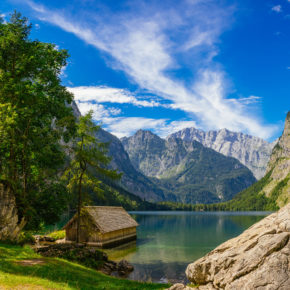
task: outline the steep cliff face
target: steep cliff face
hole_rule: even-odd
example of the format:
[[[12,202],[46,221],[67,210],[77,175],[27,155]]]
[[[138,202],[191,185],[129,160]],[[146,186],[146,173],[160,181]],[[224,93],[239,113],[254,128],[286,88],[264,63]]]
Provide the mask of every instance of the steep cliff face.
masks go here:
[[[186,141],[191,141],[195,140],[203,144],[203,145],[227,156],[233,157],[237,159],[251,170],[256,178],[259,179],[264,176],[267,164],[273,147],[275,143],[270,143],[260,138],[241,133],[232,132],[226,129],[224,129],[217,131],[210,131],[206,132],[193,128],[187,128],[170,135],[166,138],[180,138]]]
[[[263,191],[267,197],[270,196],[272,191],[276,187],[280,184],[283,184],[283,188],[281,188],[280,193],[276,201],[278,206],[282,206],[288,202],[290,202],[290,112],[288,112],[285,122],[284,130],[282,135],[279,139],[278,142],[273,149],[273,151],[268,164],[266,172],[269,173],[271,172],[269,179],[269,183],[263,188]]]
[[[234,199],[227,203],[227,208],[238,210],[274,210],[283,206],[290,202],[290,113],[288,112],[285,122],[284,132],[273,149],[273,151],[267,167],[267,172],[265,176],[257,182],[248,188],[236,195]]]
[[[163,189],[166,196],[166,200],[188,203],[208,203],[222,201],[232,198],[235,194],[253,183],[255,179],[250,171],[237,160],[220,154],[213,150],[205,147],[201,143],[194,141],[188,142],[180,139],[171,137],[166,140],[162,139],[156,135],[149,131],[138,130],[134,136],[121,139],[125,149],[128,153],[134,167],[139,171],[152,178],[153,182]]]
[[[118,171],[123,173],[121,183],[128,191],[140,197],[149,201],[161,201],[165,199],[163,192],[160,188],[149,179],[140,172],[135,169],[131,163],[130,159],[121,142],[118,138],[104,130],[100,129],[97,133],[97,137],[100,141],[105,142],[109,142],[109,155],[112,159],[111,162],[110,167],[118,170]]]
[[[195,284],[199,285],[198,289],[202,290],[211,289],[271,289],[276,290],[289,289],[290,281],[290,203],[277,212],[270,215],[254,225],[237,237],[222,244],[200,259],[189,265],[186,270],[187,279]],[[171,289],[191,289],[179,284],[172,287]]]

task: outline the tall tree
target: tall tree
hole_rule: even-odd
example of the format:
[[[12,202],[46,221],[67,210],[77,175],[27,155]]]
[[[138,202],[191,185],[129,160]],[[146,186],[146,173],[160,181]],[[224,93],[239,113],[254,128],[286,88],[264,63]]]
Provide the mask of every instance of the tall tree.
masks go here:
[[[67,143],[75,125],[75,120],[71,108],[67,105],[72,102],[73,97],[61,83],[60,77],[61,69],[65,66],[68,55],[67,51],[57,49],[55,45],[29,39],[31,27],[27,19],[14,11],[8,23],[0,22],[0,183],[7,193],[15,198],[17,211],[19,217],[18,222],[22,221],[22,225],[30,222],[36,226],[41,221],[45,221],[46,217],[53,221],[58,212],[52,212],[51,204],[59,206],[57,202],[58,195],[65,190],[65,186],[58,181],[57,172],[64,162],[65,155],[61,147],[61,140]],[[49,201],[50,205],[44,204],[44,200]],[[46,207],[50,211],[47,216]]]
[[[80,243],[80,220],[81,210],[83,203],[83,198],[86,191],[84,190],[92,190],[97,193],[102,191],[99,186],[101,182],[96,176],[96,174],[105,176],[111,179],[118,179],[122,176],[114,170],[107,169],[107,165],[111,162],[111,158],[107,156],[108,148],[107,150],[108,144],[101,142],[96,138],[96,133],[101,128],[93,123],[92,116],[93,112],[91,111],[84,116],[80,117],[77,126],[76,138],[71,147],[71,153],[72,159],[70,165],[65,172],[64,178],[68,179],[68,188],[73,193],[77,193],[77,243]]]

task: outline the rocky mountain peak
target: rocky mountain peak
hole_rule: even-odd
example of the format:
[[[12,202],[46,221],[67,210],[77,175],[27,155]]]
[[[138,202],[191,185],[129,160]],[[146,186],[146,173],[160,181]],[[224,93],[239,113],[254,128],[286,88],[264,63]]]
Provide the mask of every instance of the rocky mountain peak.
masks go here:
[[[237,159],[251,170],[257,179],[260,179],[265,173],[267,164],[274,144],[266,141],[260,138],[251,136],[247,134],[241,133],[233,132],[225,128],[217,131],[210,131],[206,132],[195,128],[187,128],[170,135],[167,139],[173,136],[176,138],[180,138],[186,141],[191,141],[195,140],[201,143],[206,147],[210,148],[226,156],[233,157]]]
[[[222,201],[229,199],[235,194],[253,183],[255,179],[251,172],[236,159],[227,157],[203,146],[198,140],[183,140],[173,135],[170,136],[165,140],[156,135],[151,132],[139,130],[132,136],[128,138],[122,138],[123,145],[128,154],[135,169],[149,177],[164,190],[167,200],[189,203],[203,202],[204,203]]]

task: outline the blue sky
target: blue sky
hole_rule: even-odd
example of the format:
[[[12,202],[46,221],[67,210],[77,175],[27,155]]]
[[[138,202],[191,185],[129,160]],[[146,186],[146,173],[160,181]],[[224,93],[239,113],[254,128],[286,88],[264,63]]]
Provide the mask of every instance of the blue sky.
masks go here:
[[[67,49],[71,55],[62,73],[62,81],[74,95],[83,114],[93,108],[95,120],[102,123],[103,127],[119,137],[132,135],[138,129],[149,129],[163,137],[171,133],[186,127],[194,127],[205,130],[213,130],[225,128],[246,133],[272,141],[282,133],[285,116],[290,107],[290,0],[234,0],[230,1],[224,0],[155,0],[134,1],[111,0],[65,0],[59,1],[1,0],[0,11],[5,20],[15,8],[33,23],[32,37],[41,41],[55,43],[59,49]]]

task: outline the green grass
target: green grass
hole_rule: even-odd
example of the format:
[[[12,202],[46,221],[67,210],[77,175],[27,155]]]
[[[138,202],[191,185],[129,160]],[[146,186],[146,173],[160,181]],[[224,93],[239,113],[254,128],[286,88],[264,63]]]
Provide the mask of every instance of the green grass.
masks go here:
[[[14,245],[0,244],[0,289],[87,289],[85,290],[94,289],[164,289],[170,286],[166,284],[143,283],[124,279],[119,279],[105,275],[92,269],[65,260],[54,258],[44,258],[33,252],[33,250],[28,246],[22,247]],[[21,262],[26,259],[42,259],[44,263],[36,265],[22,265]]]

